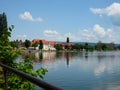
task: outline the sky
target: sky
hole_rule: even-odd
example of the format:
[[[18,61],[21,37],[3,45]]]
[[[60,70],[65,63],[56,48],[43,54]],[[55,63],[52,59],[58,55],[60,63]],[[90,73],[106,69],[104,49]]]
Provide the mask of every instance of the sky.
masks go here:
[[[110,43],[112,42],[116,43],[120,43],[120,0],[33,0],[2,0],[0,3],[0,13],[1,13],[5,12],[7,16],[8,25],[14,25],[15,27],[12,33],[10,40],[14,40],[18,39],[19,40],[23,40],[23,41],[27,39],[29,40],[38,39],[43,39],[51,41],[61,41],[66,42],[66,38],[69,37],[71,43],[72,42],[96,42],[101,41],[106,43]]]

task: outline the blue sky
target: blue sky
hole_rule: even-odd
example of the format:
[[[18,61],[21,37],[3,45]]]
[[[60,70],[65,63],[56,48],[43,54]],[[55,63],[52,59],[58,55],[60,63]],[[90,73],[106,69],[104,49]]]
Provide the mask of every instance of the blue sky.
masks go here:
[[[7,16],[8,23],[9,25],[13,24],[15,27],[14,31],[13,29],[11,40],[16,40],[16,39],[25,41],[23,40],[27,39],[32,40],[36,38],[57,41],[66,41],[66,37],[69,37],[71,42],[77,41],[78,42],[96,42],[100,41],[105,42],[111,42],[120,43],[120,0],[33,0],[2,0],[0,4],[0,13],[5,12]]]

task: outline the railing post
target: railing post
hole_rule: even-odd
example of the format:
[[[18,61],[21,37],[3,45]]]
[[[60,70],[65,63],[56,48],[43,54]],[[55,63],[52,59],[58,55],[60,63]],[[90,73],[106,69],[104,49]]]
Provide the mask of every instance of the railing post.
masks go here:
[[[8,76],[7,71],[4,67],[3,71],[4,73],[4,78],[5,82],[4,87],[5,90],[8,90]]]

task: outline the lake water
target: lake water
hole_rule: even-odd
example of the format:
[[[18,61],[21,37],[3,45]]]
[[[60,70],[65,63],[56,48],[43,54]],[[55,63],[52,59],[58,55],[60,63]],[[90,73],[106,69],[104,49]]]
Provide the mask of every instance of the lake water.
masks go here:
[[[48,71],[45,76],[43,80],[63,88],[63,89],[68,90],[120,90],[120,51],[109,51],[104,52],[58,52],[48,52],[38,53],[40,52],[35,53],[34,58],[34,66],[35,70],[36,70],[41,67],[48,69]],[[39,90],[38,86],[37,88],[36,86],[36,90]]]

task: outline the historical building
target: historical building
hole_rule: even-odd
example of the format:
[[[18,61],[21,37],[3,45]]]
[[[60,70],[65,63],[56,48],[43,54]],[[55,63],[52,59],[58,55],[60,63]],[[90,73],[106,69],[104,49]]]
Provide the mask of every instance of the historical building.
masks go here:
[[[57,43],[53,41],[49,41],[42,39],[44,40],[37,39],[33,39],[31,43],[31,47],[34,43],[38,43],[41,41],[42,41],[43,45],[43,50],[56,50],[54,47],[54,45]],[[39,44],[38,45],[36,48],[37,49],[39,49],[38,46],[39,48]]]

